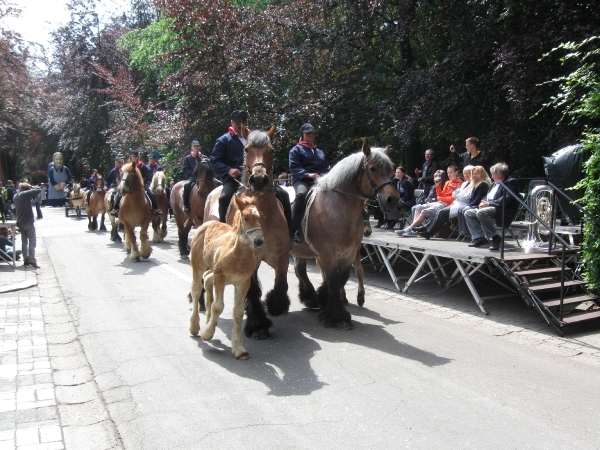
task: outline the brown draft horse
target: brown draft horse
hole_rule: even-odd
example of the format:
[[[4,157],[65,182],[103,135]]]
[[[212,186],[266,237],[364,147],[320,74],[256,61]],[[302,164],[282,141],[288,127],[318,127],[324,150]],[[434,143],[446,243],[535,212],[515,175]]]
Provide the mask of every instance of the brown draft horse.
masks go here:
[[[248,140],[245,150],[245,157],[243,175],[242,195],[253,197],[260,214],[262,227],[264,232],[265,244],[262,260],[275,270],[275,283],[273,289],[267,293],[265,301],[268,312],[272,317],[287,313],[290,303],[288,293],[287,273],[289,262],[289,253],[291,246],[288,227],[282,207],[277,198],[273,185],[273,179],[274,168],[273,164],[274,152],[271,142],[275,132],[274,126],[267,132],[255,130],[248,135]],[[257,272],[255,272],[246,299],[246,308],[247,318],[244,330],[246,336],[256,339],[264,339],[270,337],[269,329],[272,325],[271,320],[267,317],[261,301],[262,292],[258,278]],[[226,222],[231,223],[235,204],[231,203]],[[211,193],[214,202],[218,202],[220,187]],[[212,205],[207,202],[206,210],[211,211]]]
[[[169,199],[167,195],[167,179],[163,171],[157,171],[153,176],[150,186],[151,190],[155,196],[156,201],[158,208],[164,213],[160,216],[155,216],[152,221],[153,233],[152,242],[159,243],[164,241],[164,239],[167,235],[167,222]]]
[[[364,270],[362,266],[362,259],[361,254],[362,242],[357,249],[356,256],[353,266],[355,269],[358,287],[357,294],[357,304],[362,307],[365,301],[364,278]],[[363,237],[369,237],[372,233],[372,229],[369,218],[370,216],[370,211],[367,203],[365,202],[362,213],[363,221]],[[344,304],[348,304],[345,288],[342,288],[340,293],[341,299]],[[317,265],[323,277],[324,273],[321,264],[320,258],[316,258]]]
[[[204,212],[207,195],[215,188],[214,173],[207,161],[201,161],[197,163],[195,170],[196,184],[190,193],[189,203],[190,207],[190,213],[184,212],[183,199],[183,189],[186,181],[181,181],[175,184],[171,192],[170,200],[178,230],[178,237],[179,249],[181,258],[187,258],[189,254],[188,235],[193,225],[198,227],[204,222]]]
[[[300,245],[293,245],[292,252],[296,274],[299,280],[301,302],[308,308],[320,308],[319,319],[321,324],[343,330],[352,329],[351,316],[345,308],[342,299],[341,293],[349,277],[349,270],[359,257],[358,253],[364,232],[363,213],[363,203],[366,199],[377,200],[383,212],[390,212],[395,208],[399,200],[399,194],[390,176],[393,171],[393,164],[384,149],[371,149],[365,140],[362,150],[343,159],[326,175],[318,179],[313,190],[314,198],[307,208],[304,226],[304,240]],[[305,271],[307,258],[319,258],[323,276],[323,283],[316,292]]]
[[[105,197],[103,178],[99,176],[95,181],[92,190],[89,202],[86,208],[86,212],[88,217],[88,230],[97,230],[98,228],[97,216],[101,213],[101,218],[100,231],[108,231],[104,224],[105,220],[105,215],[107,211],[104,202],[104,195]]]
[[[233,355],[238,359],[246,359],[250,356],[243,346],[241,328],[244,310],[244,300],[250,286],[252,276],[260,264],[262,247],[264,243],[264,237],[260,221],[260,214],[254,203],[256,197],[241,199],[235,194],[233,198],[237,209],[232,226],[216,221],[210,221],[202,225],[195,234],[192,240],[190,259],[193,271],[193,276],[190,295],[193,302],[189,329],[192,335],[197,335],[200,331],[199,314],[201,294],[204,286],[206,290],[206,325],[200,336],[206,342],[213,338],[217,321],[224,308],[224,290],[226,285],[234,285],[233,328],[231,341]]]
[[[148,228],[154,216],[150,201],[147,197],[144,188],[144,183],[140,172],[134,163],[127,163],[123,168],[120,182],[118,188],[119,193],[123,196],[119,210],[118,221],[125,226],[125,240],[124,247],[126,251],[131,252],[130,257],[131,261],[139,261],[141,257],[148,258],[152,251],[148,237]],[[141,252],[138,247],[134,231],[139,226],[140,230]]]

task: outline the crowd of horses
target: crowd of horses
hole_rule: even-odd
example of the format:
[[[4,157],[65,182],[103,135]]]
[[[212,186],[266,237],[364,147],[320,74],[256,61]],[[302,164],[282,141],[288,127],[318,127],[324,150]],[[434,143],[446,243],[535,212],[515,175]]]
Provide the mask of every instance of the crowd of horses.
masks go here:
[[[273,126],[269,131],[254,131],[249,134],[246,147],[242,183],[229,208],[226,224],[214,220],[221,189],[214,181],[214,174],[209,164],[200,161],[197,166],[195,187],[190,196],[190,212],[183,212],[183,181],[176,183],[171,192],[170,202],[177,226],[180,257],[185,258],[189,256],[193,273],[190,297],[192,308],[189,331],[205,340],[212,340],[217,320],[224,307],[223,293],[225,285],[234,284],[232,351],[237,359],[249,358],[241,340],[241,327],[244,310],[247,316],[243,332],[248,338],[267,339],[272,323],[268,316],[278,316],[288,312],[290,305],[287,276],[290,253],[294,258],[294,268],[299,281],[299,299],[305,307],[319,309],[320,324],[342,330],[352,329],[351,316],[344,306],[347,302],[344,288],[354,264],[359,278],[358,305],[364,305],[360,251],[363,234],[371,231],[365,204],[380,207],[384,213],[394,210],[400,198],[392,178],[393,166],[386,149],[371,148],[365,140],[362,150],[346,157],[336,164],[329,173],[318,180],[307,203],[302,233],[304,238],[301,244],[292,244],[283,210],[275,195],[274,180],[274,153],[272,142],[275,130]],[[144,192],[141,174],[133,164],[126,164],[123,169],[117,190],[123,197],[117,218],[111,217],[111,240],[117,240],[119,222],[125,226],[125,249],[131,251],[130,260],[148,258],[151,253],[147,230],[154,217],[147,197]],[[90,229],[97,229],[97,215],[102,214],[100,229],[103,229],[110,193],[94,189],[87,208]],[[157,171],[152,183],[159,207],[164,211],[161,229],[157,220],[154,224],[153,242],[160,242],[166,236],[166,195],[160,191],[166,188]],[[276,271],[274,286],[267,292],[263,304],[258,268],[263,261]],[[307,275],[307,259],[315,259],[322,275],[322,285],[316,290]],[[206,327],[200,332],[199,311],[206,311]],[[141,253],[137,246],[134,230],[140,228]],[[197,228],[190,246],[187,238],[193,225]]]

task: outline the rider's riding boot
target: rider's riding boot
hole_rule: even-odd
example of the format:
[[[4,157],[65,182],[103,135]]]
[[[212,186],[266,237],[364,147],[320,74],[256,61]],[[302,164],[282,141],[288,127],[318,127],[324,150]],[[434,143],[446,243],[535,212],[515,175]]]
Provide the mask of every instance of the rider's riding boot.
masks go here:
[[[184,206],[183,211],[186,212],[190,212],[189,199],[191,190],[194,182],[190,181],[189,181],[184,184],[183,198],[183,204]]]
[[[301,225],[304,214],[305,203],[306,195],[298,195],[292,205],[292,241],[296,244],[302,243]]]
[[[295,232],[292,238],[292,241],[296,244],[300,244],[302,243],[302,239],[300,231],[299,230]]]
[[[112,200],[112,206],[111,204],[112,209],[109,212],[110,215],[117,217],[120,204],[121,198],[119,194],[114,195],[114,200]]]

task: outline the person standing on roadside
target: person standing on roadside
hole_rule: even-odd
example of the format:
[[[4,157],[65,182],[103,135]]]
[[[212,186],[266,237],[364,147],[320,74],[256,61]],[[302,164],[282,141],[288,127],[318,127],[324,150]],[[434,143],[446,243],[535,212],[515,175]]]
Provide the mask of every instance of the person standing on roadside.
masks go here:
[[[24,182],[19,185],[19,189],[13,198],[16,212],[16,223],[21,232],[22,250],[22,254],[24,258],[24,266],[28,265],[37,268],[41,267],[37,263],[35,255],[36,243],[36,232],[34,222],[34,217],[31,202],[41,193],[39,188],[32,189],[28,183]]]

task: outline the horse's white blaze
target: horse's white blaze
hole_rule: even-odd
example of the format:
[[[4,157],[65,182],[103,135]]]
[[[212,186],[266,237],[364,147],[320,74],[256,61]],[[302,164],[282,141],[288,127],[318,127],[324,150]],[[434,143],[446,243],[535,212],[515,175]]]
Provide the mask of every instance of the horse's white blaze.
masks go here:
[[[253,206],[253,207],[250,208],[250,210],[253,216],[257,217],[255,218],[260,218],[260,214],[257,208]]]

